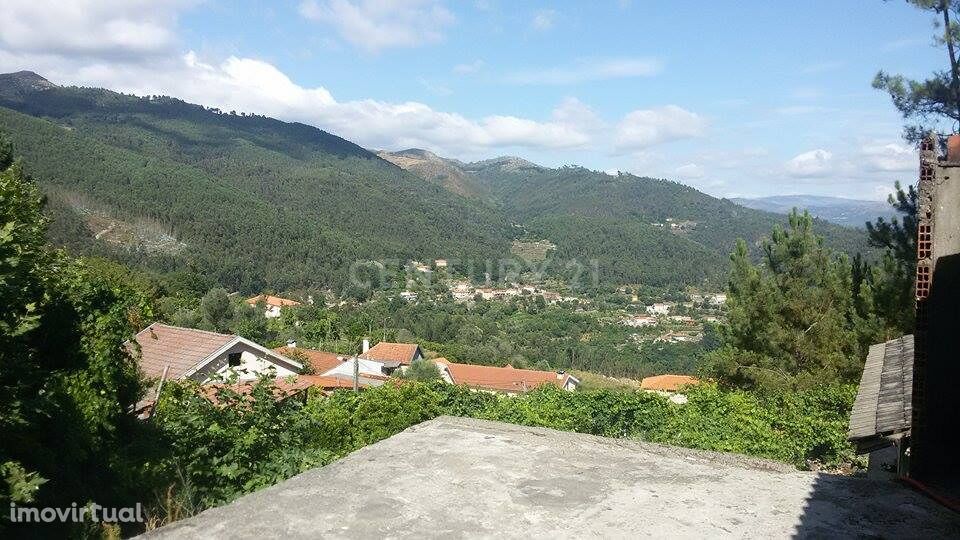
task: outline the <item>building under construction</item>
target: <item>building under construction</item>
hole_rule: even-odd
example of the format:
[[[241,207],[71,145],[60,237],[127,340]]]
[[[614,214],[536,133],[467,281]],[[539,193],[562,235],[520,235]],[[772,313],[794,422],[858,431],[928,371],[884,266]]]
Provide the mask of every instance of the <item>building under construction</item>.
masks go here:
[[[955,386],[960,379],[960,239],[960,135],[948,138],[946,152],[942,154],[936,137],[927,138],[921,145],[917,210],[916,324],[914,334],[871,346],[850,423],[850,438],[862,453],[871,452],[871,467],[882,461],[899,476],[945,501],[957,501],[960,497],[960,477],[956,457],[960,408],[960,392]]]

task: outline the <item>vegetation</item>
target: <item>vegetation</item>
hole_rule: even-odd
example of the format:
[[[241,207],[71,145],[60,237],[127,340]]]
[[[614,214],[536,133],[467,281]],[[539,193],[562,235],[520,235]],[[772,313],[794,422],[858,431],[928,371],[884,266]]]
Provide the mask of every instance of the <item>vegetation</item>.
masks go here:
[[[4,140],[0,144],[0,342],[0,473],[5,481],[0,491],[0,505],[34,503],[68,508],[73,502],[95,500],[101,504],[116,505],[133,500],[140,490],[131,480],[139,474],[143,446],[149,442],[148,428],[129,413],[143,391],[136,361],[122,345],[133,330],[150,318],[150,312],[135,294],[105,285],[87,266],[45,246],[46,220],[41,213],[42,195],[24,172],[21,162],[11,160],[10,146]]]
[[[575,258],[585,265],[591,260],[597,260],[600,281],[604,283],[640,283],[661,287],[680,283],[697,285],[722,283],[722,261],[740,237],[753,246],[777,223],[782,223],[784,216],[748,209],[726,200],[719,200],[679,183],[621,173],[613,175],[574,166],[555,169],[540,167],[512,157],[460,165],[474,183],[473,191],[483,193],[514,222],[523,224],[526,234],[534,238],[546,238],[556,244],[555,263],[548,261],[541,265],[548,268],[560,266]],[[863,236],[857,231],[818,221],[817,225],[833,248],[852,254],[867,250]],[[667,220],[690,221],[686,229],[672,230]]]
[[[732,266],[729,282],[727,308],[728,323],[722,335],[723,346],[706,359],[703,371],[725,383],[745,387],[780,388],[810,388],[826,383],[854,382],[860,373],[866,349],[870,344],[902,335],[906,317],[902,313],[904,298],[910,292],[909,281],[888,250],[880,266],[866,266],[858,256],[853,262],[825,247],[821,238],[815,235],[811,216],[793,211],[787,231],[776,227],[770,239],[762,242],[763,258],[759,264],[753,264],[743,241],[731,256]],[[893,234],[880,219],[871,232],[874,239]]]
[[[167,272],[189,269],[228,289],[258,292],[268,287],[280,290],[306,284],[339,287],[347,281],[349,265],[358,260],[432,258],[492,260],[509,251],[508,226],[498,213],[449,193],[390,164],[352,143],[306,125],[285,123],[263,117],[228,115],[170,98],[137,98],[103,90],[53,87],[24,94],[9,91],[7,75],[0,87],[0,130],[9,134],[23,158],[58,204],[50,208],[60,237],[52,239],[77,253],[106,255],[124,262]],[[148,252],[137,245],[118,245],[92,240],[93,233],[80,225],[93,213],[130,224],[149,219],[188,247],[178,252]]]
[[[549,386],[517,397],[474,392],[439,382],[390,384],[358,394],[340,391],[329,398],[313,395],[303,403],[293,400],[277,403],[268,398],[268,382],[263,381],[252,406],[215,406],[198,394],[194,385],[170,384],[155,421],[175,446],[171,459],[161,464],[176,481],[174,505],[158,511],[182,515],[224,502],[350,452],[394,434],[410,426],[442,414],[479,418],[600,435],[666,443],[694,448],[742,453],[789,462],[806,469],[816,464],[834,468],[854,458],[846,438],[846,422],[856,389],[849,386],[826,386],[803,392],[772,392],[761,395],[742,391],[726,391],[709,384],[688,390],[689,403],[679,407],[660,395],[640,391],[602,390],[570,393]]]
[[[488,269],[497,278],[500,259],[510,258],[511,241],[523,235],[552,241],[558,246],[550,260],[538,264],[549,275],[575,279],[577,285],[640,283],[662,287],[722,282],[721,262],[739,237],[752,244],[784,217],[747,209],[676,183],[626,175],[612,176],[576,167],[549,169],[497,161],[467,165],[461,180],[477,183],[469,190],[490,195],[480,199],[463,197],[405,171],[348,141],[314,128],[258,116],[228,114],[160,96],[136,97],[98,89],[57,87],[30,73],[4,75],[0,84],[0,131],[7,132],[51,199],[51,240],[77,254],[102,256],[160,273],[192,274],[209,288],[218,286],[247,293],[313,287],[346,288],[352,263],[369,260],[401,261],[446,258],[460,272],[479,280]],[[851,253],[865,248],[863,233],[825,224],[820,227],[833,246]],[[690,231],[676,233],[654,225],[670,217],[698,222]]]
[[[941,129],[954,131],[956,123],[960,121],[960,68],[956,50],[960,33],[960,24],[956,21],[960,13],[960,0],[907,0],[919,9],[932,12],[934,16],[934,26],[941,32],[934,36],[934,42],[946,49],[949,68],[932,74],[931,78],[921,81],[906,78],[900,75],[892,75],[879,71],[873,81],[874,88],[886,91],[890,96],[894,105],[908,123],[904,130],[904,138],[916,144],[931,131],[940,131],[941,140],[947,135]],[[947,125],[940,124],[945,119],[949,121]]]
[[[888,201],[900,215],[887,222],[882,218],[878,218],[875,223],[867,223],[870,245],[882,250],[879,260],[873,264],[864,263],[859,258],[855,260],[854,270],[855,284],[860,276],[867,300],[872,303],[872,308],[886,320],[886,335],[890,337],[900,334],[908,334],[913,332],[915,313],[915,300],[914,289],[917,259],[917,190],[911,185],[905,191],[898,182],[895,186],[896,194],[888,196]]]
[[[418,342],[427,350],[456,362],[489,365],[506,365],[548,370],[577,369],[613,376],[643,377],[663,373],[694,373],[704,353],[717,346],[716,326],[706,322],[703,339],[697,342],[655,343],[654,338],[666,329],[657,327],[640,330],[620,324],[625,306],[594,300],[595,309],[584,311],[565,303],[546,305],[541,296],[520,297],[507,301],[454,302],[445,292],[434,296],[423,292],[416,303],[407,302],[388,292],[363,302],[328,307],[318,304],[285,308],[279,318],[266,320],[261,309],[252,309],[239,299],[227,299],[222,290],[213,289],[199,302],[177,297],[161,297],[155,301],[157,319],[175,325],[230,332],[269,346],[281,346],[291,339],[303,347],[350,354],[363,337],[372,337],[374,341]],[[215,315],[208,315],[212,295],[224,302]],[[145,291],[166,289],[161,285],[144,287]],[[641,334],[646,339],[639,344],[633,340]]]

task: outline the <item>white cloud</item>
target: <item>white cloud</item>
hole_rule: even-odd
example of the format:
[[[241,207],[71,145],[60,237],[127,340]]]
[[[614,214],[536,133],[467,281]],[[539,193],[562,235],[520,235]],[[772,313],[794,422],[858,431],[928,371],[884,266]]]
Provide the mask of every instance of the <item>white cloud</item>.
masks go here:
[[[705,175],[704,169],[696,163],[690,163],[676,168],[674,172],[678,176],[685,178],[699,179]]]
[[[567,85],[602,80],[647,76],[651,76],[660,72],[662,67],[660,61],[649,58],[610,58],[606,59],[583,60],[573,65],[533,70],[514,73],[506,77],[506,81],[514,84],[531,85],[535,84],[554,85]]]
[[[794,177],[802,178],[821,177],[828,175],[833,169],[833,154],[827,150],[821,149],[817,149],[797,155],[786,163],[785,167],[788,174]]]
[[[632,151],[666,141],[701,134],[705,123],[695,114],[674,106],[631,112],[619,122],[607,122],[587,105],[574,98],[566,98],[543,120],[496,114],[470,119],[458,113],[439,111],[421,102],[392,102],[370,99],[339,101],[324,87],[304,87],[297,84],[272,64],[256,59],[231,56],[221,61],[202,60],[194,51],[178,56],[157,57],[146,63],[90,60],[80,62],[71,57],[46,54],[16,54],[0,49],[0,71],[33,69],[57,83],[96,86],[142,95],[162,94],[176,96],[190,102],[231,110],[262,114],[285,120],[304,122],[329,131],[369,148],[424,147],[445,155],[464,156],[488,155],[491,149],[513,149],[552,150],[583,149],[610,152],[614,149]]]
[[[689,120],[694,119],[693,134],[700,133],[697,116],[675,106],[632,112],[620,122],[607,122],[586,104],[572,97],[562,100],[547,118],[538,119],[498,114],[469,118],[455,112],[443,112],[416,101],[391,102],[372,99],[337,100],[324,86],[303,87],[272,64],[255,58],[206,59],[193,52],[179,54],[176,21],[179,9],[192,5],[192,0],[165,2],[161,8],[145,2],[108,0],[98,3],[83,1],[88,12],[67,3],[59,11],[43,0],[30,4],[17,0],[0,11],[0,72],[31,69],[57,83],[100,87],[141,95],[163,94],[228,111],[248,112],[311,124],[371,148],[425,147],[447,155],[489,155],[491,150],[528,149],[539,151],[587,150],[609,152],[618,144],[628,151],[690,135]],[[331,22],[343,31],[351,27],[372,31],[389,27],[376,43],[365,46],[369,51],[439,39],[439,28],[453,20],[440,3],[433,0],[333,0],[300,4],[306,15],[326,20],[336,14],[347,15]],[[640,59],[618,59],[579,65],[575,70],[554,77],[579,80],[648,74],[656,69],[656,62]],[[422,78],[421,84],[437,94],[449,94],[449,89]],[[453,68],[462,73],[483,68],[482,60]],[[34,26],[33,34],[7,32],[9,26]]]
[[[869,143],[862,146],[861,153],[869,169],[873,171],[894,172],[904,172],[917,170],[919,165],[917,151],[911,146],[895,143]]]
[[[443,40],[443,31],[455,21],[454,15],[438,0],[304,0],[300,5],[300,14],[306,18],[333,26],[346,42],[372,53],[395,47],[411,47]]]
[[[191,3],[183,1],[157,2],[149,0],[72,0],[67,2],[55,0],[4,0],[0,15],[0,46],[11,53],[30,54],[58,54],[76,57],[100,58],[114,60],[168,52],[177,40],[172,30],[178,11]]]
[[[484,61],[478,59],[473,62],[469,63],[463,63],[455,65],[452,71],[457,74],[464,75],[473,74],[479,72],[485,65]]]
[[[706,120],[697,114],[674,105],[669,105],[655,109],[636,110],[627,114],[616,128],[615,147],[619,150],[634,150],[673,140],[700,137],[705,134],[707,124]]]
[[[576,98],[570,97],[564,99],[558,107],[553,110],[552,117],[553,121],[567,125],[575,125],[585,132],[597,132],[606,128],[605,122],[596,114],[594,110]]]
[[[451,154],[476,152],[484,149],[512,147],[558,149],[584,146],[591,142],[591,135],[578,123],[587,119],[588,108],[566,101],[559,106],[550,120],[544,122],[507,115],[493,115],[474,120],[455,113],[437,111],[425,104],[417,102],[393,103],[370,99],[339,101],[324,87],[307,88],[297,85],[273,65],[256,59],[231,57],[216,65],[202,61],[191,51],[178,63],[161,70],[141,71],[134,76],[132,72],[88,71],[84,75],[116,89],[141,94],[169,94],[194,102],[230,110],[259,113],[284,119],[309,123],[370,148],[424,147]]]
[[[536,30],[543,31],[551,29],[555,23],[555,19],[557,14],[555,10],[547,9],[536,11],[530,25]]]

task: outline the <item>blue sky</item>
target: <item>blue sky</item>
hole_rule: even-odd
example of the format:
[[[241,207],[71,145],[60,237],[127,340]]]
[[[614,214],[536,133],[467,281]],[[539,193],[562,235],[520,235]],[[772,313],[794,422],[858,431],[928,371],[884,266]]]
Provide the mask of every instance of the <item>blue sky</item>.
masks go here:
[[[902,122],[886,96],[869,86],[878,68],[919,78],[945,65],[945,52],[932,46],[932,18],[901,2],[842,1],[778,2],[551,2],[415,0],[310,0],[287,2],[84,0],[66,4],[44,0],[8,0],[0,18],[0,71],[32,69],[58,83],[92,85],[141,94],[167,93],[195,102],[310,123],[373,149],[427,148],[445,156],[469,160],[512,154],[549,166],[568,164],[675,179],[717,196],[757,196],[800,193],[883,199],[895,179],[915,181],[916,155],[900,138]]]

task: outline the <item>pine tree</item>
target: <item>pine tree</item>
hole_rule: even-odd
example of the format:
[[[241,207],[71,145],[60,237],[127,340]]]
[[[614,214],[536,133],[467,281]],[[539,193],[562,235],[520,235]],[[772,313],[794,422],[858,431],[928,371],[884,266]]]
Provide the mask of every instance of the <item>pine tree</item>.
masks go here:
[[[949,63],[949,69],[934,72],[930,78],[920,81],[906,78],[901,75],[890,75],[882,71],[878,72],[873,81],[874,88],[886,91],[890,96],[895,106],[909,123],[905,126],[904,138],[916,144],[931,131],[940,131],[941,140],[945,135],[939,128],[945,127],[953,131],[960,120],[960,65],[957,58],[956,46],[960,37],[960,25],[956,22],[960,12],[960,0],[908,0],[909,3],[922,10],[929,11],[935,15],[934,22],[939,33],[933,37],[936,44],[945,47]],[[949,126],[940,126],[939,120],[950,120]]]
[[[808,213],[800,214],[795,211],[790,215],[788,229],[775,228],[770,239],[763,242],[761,263],[753,264],[745,242],[741,241],[731,256],[732,267],[728,293],[728,324],[724,336],[725,346],[709,356],[707,374],[734,384],[746,386],[791,386],[806,387],[855,377],[860,366],[861,340],[858,331],[862,324],[855,308],[851,264],[845,256],[835,255],[813,231],[813,219]]]

